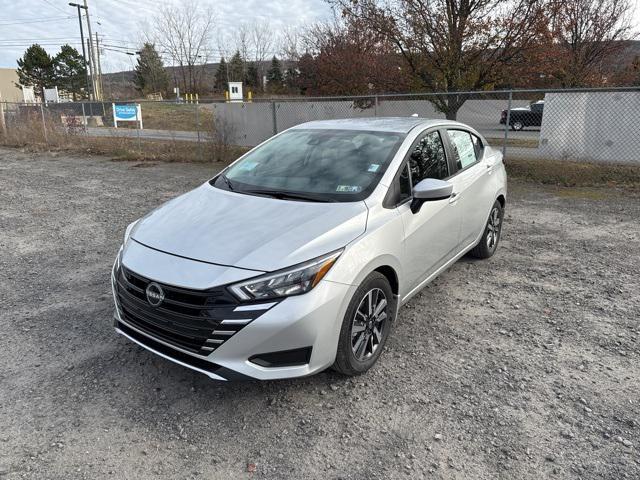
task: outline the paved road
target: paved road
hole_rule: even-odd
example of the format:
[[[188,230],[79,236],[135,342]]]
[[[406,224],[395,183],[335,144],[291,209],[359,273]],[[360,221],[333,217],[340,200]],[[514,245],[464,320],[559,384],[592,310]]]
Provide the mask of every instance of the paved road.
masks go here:
[[[89,127],[87,130],[88,135],[100,137],[121,137],[136,138],[139,136],[145,139],[170,140],[191,141],[198,141],[198,132],[186,131],[161,130],[147,129],[140,130],[134,129],[126,129],[120,128],[118,129],[106,127]],[[205,132],[200,132],[200,139],[206,139]]]
[[[87,130],[88,135],[99,137],[118,137],[137,138],[139,134],[142,139],[164,140],[189,141],[198,141],[198,132],[188,131],[163,130],[147,129],[142,130],[102,127],[89,127]],[[486,128],[476,127],[485,137],[491,139],[494,145],[501,146],[504,135],[504,127],[499,126]],[[515,147],[508,147],[509,154],[521,157],[527,157],[532,158],[539,155],[537,149],[533,148]],[[513,139],[535,139],[539,138],[540,130],[528,130],[516,132],[510,130],[508,133],[508,138]],[[207,136],[204,132],[200,132],[200,140],[207,140]],[[493,139],[498,139],[501,141],[497,142]]]

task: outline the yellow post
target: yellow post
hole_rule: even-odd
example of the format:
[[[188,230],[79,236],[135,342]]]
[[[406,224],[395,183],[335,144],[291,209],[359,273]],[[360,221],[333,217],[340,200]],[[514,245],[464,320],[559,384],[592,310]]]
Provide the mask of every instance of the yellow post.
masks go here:
[[[199,102],[199,97],[197,92],[195,95],[195,103],[198,104]]]
[[[251,103],[252,101],[252,91],[249,90],[248,93],[248,102]]]
[[[229,97],[229,91],[225,90],[225,98],[226,102],[229,102],[230,98]]]

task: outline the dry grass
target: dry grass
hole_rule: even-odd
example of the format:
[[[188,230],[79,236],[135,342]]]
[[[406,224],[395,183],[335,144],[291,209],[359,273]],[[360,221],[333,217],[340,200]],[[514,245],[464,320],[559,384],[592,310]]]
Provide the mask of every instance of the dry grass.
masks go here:
[[[41,117],[37,115],[21,118],[19,126],[13,125],[7,129],[7,135],[0,134],[0,145],[23,148],[34,151],[53,150],[106,155],[118,160],[184,162],[216,162],[229,163],[248,150],[247,148],[229,145],[220,145],[220,139],[216,137],[209,141],[205,140],[199,143],[190,141],[144,139],[121,137],[92,137],[84,135],[81,128],[71,133],[61,124],[58,118],[46,118],[46,136]]]
[[[539,143],[537,138],[508,138],[506,143],[508,147],[533,148],[538,148],[538,143]],[[498,148],[502,147],[504,144],[504,138],[485,138],[491,146]]]
[[[198,162],[219,162],[228,163],[249,150],[244,147],[233,146],[233,134],[227,125],[219,124],[208,141],[196,142],[172,140],[159,140],[118,137],[87,137],[80,131],[71,134],[62,125],[59,118],[47,118],[46,139],[41,117],[35,113],[21,117],[19,126],[13,125],[7,129],[7,135],[0,134],[0,145],[25,148],[31,150],[57,150],[106,155],[115,159],[137,161]],[[617,186],[640,190],[640,166],[592,163],[545,159],[506,159],[507,170],[511,178],[548,185],[572,187],[586,187]]]
[[[575,187],[621,186],[640,190],[640,165],[607,164],[546,159],[507,159],[505,162],[508,173],[510,177],[548,185]]]
[[[190,104],[153,103],[152,102],[142,103],[142,115],[144,127],[150,129],[184,131],[201,131],[210,130],[213,123],[213,110],[204,106],[198,105],[198,119],[196,115],[196,104]]]

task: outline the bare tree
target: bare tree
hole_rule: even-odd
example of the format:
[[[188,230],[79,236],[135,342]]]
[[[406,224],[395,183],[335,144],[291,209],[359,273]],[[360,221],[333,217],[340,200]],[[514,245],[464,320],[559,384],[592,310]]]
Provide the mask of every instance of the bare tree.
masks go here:
[[[199,5],[197,0],[183,0],[179,6],[168,4],[162,6],[154,22],[154,36],[157,44],[163,52],[177,67],[180,76],[181,88],[186,92],[198,92],[200,89],[203,71],[201,67],[207,62],[211,55],[210,41],[214,28],[214,14],[210,8],[204,8]]]
[[[276,39],[273,30],[268,22],[263,22],[261,23],[255,22],[251,25],[250,32],[251,44],[253,51],[253,59],[256,64],[259,78],[259,85],[264,89],[263,81],[265,73],[264,68],[264,62],[273,56],[276,43]]]
[[[553,74],[565,87],[576,87],[602,83],[608,79],[601,74],[601,67],[603,62],[626,47],[622,41],[631,37],[631,6],[629,0],[551,0],[550,4],[552,33],[557,55],[554,55],[554,65]]]
[[[251,27],[246,23],[241,23],[236,26],[233,34],[237,52],[239,52],[242,60],[242,77],[244,78],[247,70],[246,63],[249,58],[249,56],[251,45]]]
[[[280,36],[280,45],[279,47],[280,55],[286,60],[297,62],[302,54],[302,50],[303,36],[300,28],[290,26],[286,26],[281,29]]]
[[[486,89],[500,80],[504,66],[521,60],[522,54],[536,40],[529,28],[541,14],[542,0],[326,0],[336,7],[349,19],[356,19],[366,28],[387,38],[404,58],[412,71],[426,87],[435,91],[454,92]],[[458,111],[467,97],[463,95],[447,95],[434,98],[433,104],[450,119],[455,119]]]

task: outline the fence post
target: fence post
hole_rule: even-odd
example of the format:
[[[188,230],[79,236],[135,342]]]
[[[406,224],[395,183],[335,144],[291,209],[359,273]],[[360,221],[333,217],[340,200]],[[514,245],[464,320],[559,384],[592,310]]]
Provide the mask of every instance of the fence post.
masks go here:
[[[48,138],[46,126],[44,111],[44,108],[42,103],[40,103],[41,116],[42,120],[43,131],[45,143],[49,144],[48,143]]]
[[[203,158],[201,140],[200,123],[199,106],[196,102],[195,107],[196,122],[197,132],[198,154],[201,161],[205,160]]]
[[[4,103],[3,105],[1,94],[0,97],[0,128],[4,137],[7,133],[6,126],[4,110]]]
[[[510,114],[512,103],[512,97],[513,93],[511,89],[509,92],[508,101],[507,113],[505,121],[504,139],[503,144],[502,152],[503,156],[503,160],[506,156],[507,145],[508,137],[508,133],[510,121]]]
[[[376,95],[374,98],[374,116],[377,117],[378,117],[378,111],[379,97]]]
[[[273,129],[273,133],[275,136],[278,132],[277,122],[276,103],[275,101],[272,101],[272,115]]]
[[[88,125],[86,116],[85,107],[84,103],[81,103],[83,120],[83,130],[86,136],[88,136]]]
[[[140,128],[140,124],[137,120],[136,124],[137,138],[137,147],[139,152],[141,152],[142,151],[141,146],[141,139]]]

